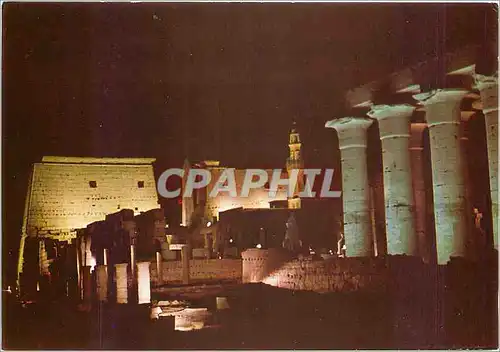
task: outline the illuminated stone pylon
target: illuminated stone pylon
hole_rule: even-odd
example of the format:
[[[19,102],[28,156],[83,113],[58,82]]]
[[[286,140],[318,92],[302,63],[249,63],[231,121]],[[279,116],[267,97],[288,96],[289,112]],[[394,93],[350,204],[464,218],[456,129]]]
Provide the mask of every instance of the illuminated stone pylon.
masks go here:
[[[415,206],[412,182],[410,148],[410,119],[415,108],[406,104],[398,105],[374,105],[368,115],[378,120],[382,149],[384,188],[387,243],[387,253],[391,255],[398,255],[403,254],[416,256],[418,252],[418,240],[415,225]]]
[[[345,117],[326,122],[325,127],[329,128],[333,128],[337,131],[339,140],[339,147],[341,155],[343,212],[344,222],[344,233],[346,249],[346,256],[354,257],[361,256],[374,256],[373,241],[373,233],[370,212],[370,195],[368,179],[367,160],[366,147],[367,149],[367,129],[374,122],[370,119],[366,118]]]
[[[437,256],[438,264],[446,264],[452,256],[466,257],[467,227],[466,191],[464,169],[464,159],[463,146],[461,142],[461,123],[460,104],[467,91],[459,89],[440,89],[426,93],[418,94],[413,97],[420,100],[425,108],[427,122],[429,129],[432,169],[434,209],[436,234]]]
[[[475,75],[476,85],[480,92],[483,112],[485,120],[487,144],[489,170],[490,188],[492,208],[493,234],[493,240],[494,248],[498,250],[498,220],[499,216],[498,199],[498,139],[498,77],[494,76],[490,77],[481,75]]]

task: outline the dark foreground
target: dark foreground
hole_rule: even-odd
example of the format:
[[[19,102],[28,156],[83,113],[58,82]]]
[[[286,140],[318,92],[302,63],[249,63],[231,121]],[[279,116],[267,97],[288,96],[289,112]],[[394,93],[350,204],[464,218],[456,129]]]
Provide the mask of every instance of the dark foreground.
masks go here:
[[[442,318],[434,311],[432,298],[419,292],[402,298],[395,295],[369,293],[319,294],[308,292],[294,292],[275,288],[261,284],[247,284],[226,288],[223,292],[228,298],[231,309],[219,311],[215,310],[215,297],[210,293],[193,301],[194,306],[206,307],[214,313],[211,320],[211,327],[187,332],[176,331],[164,320],[153,321],[149,319],[149,307],[133,305],[95,305],[91,312],[80,312],[74,303],[67,301],[33,303],[24,308],[4,296],[4,336],[3,347],[9,349],[302,349],[433,348],[495,348],[497,339],[496,328],[489,319],[469,306],[445,319],[447,328],[445,332],[438,326]],[[491,311],[491,318],[497,315]]]

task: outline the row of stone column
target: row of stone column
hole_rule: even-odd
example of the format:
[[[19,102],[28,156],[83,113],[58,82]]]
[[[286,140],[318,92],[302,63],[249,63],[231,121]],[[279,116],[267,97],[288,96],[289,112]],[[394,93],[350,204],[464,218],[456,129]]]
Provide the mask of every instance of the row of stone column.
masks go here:
[[[423,146],[413,140],[422,141],[422,137],[415,139],[411,138],[413,128],[415,133],[422,133],[425,128],[429,129],[437,255],[438,264],[446,264],[451,256],[465,257],[469,215],[466,204],[466,167],[463,152],[460,103],[468,91],[457,89],[442,89],[414,96],[425,108],[427,124],[411,124],[410,120],[415,107],[411,105],[375,105],[367,115],[373,119],[346,117],[327,122],[325,127],[334,128],[338,133],[342,167],[344,216],[344,234],[348,256],[372,256],[374,252],[372,220],[370,216],[370,196],[367,167],[367,131],[374,119],[378,120],[382,150],[387,246],[387,253],[391,255],[403,254],[415,256],[422,252],[422,243],[425,239],[426,224],[424,172],[422,164]],[[498,250],[498,134],[498,104],[496,79],[482,79],[477,86],[481,94],[483,112],[485,117],[492,207],[494,246]]]
[[[137,292],[138,304],[146,304],[151,302],[150,275],[150,262],[139,262],[136,266],[136,271],[135,275]],[[129,302],[128,277],[128,263],[114,264],[115,269],[116,303],[121,304],[125,304]],[[101,302],[107,302],[109,298],[108,295],[108,281],[109,277],[107,265],[98,265],[95,267],[96,273],[96,284],[97,300]],[[93,288],[90,265],[83,267],[83,290],[84,304],[89,307],[91,306]]]

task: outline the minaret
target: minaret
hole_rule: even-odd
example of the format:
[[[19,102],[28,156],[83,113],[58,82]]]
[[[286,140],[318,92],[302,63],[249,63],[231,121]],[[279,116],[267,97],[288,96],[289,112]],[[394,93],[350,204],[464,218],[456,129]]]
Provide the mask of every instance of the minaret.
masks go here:
[[[299,193],[304,189],[303,168],[304,167],[301,152],[301,145],[300,136],[297,130],[295,120],[289,135],[289,157],[287,158],[286,167],[289,175],[291,174],[291,170],[295,169],[299,169],[296,186],[292,197],[288,199],[288,208],[301,208],[301,202],[299,197]]]

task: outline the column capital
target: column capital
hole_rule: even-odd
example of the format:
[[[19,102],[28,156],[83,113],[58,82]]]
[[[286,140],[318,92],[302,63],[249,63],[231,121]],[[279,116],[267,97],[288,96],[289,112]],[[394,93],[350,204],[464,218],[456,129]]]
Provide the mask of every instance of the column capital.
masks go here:
[[[480,91],[488,87],[493,86],[498,84],[498,72],[493,75],[489,76],[480,74],[475,74],[473,75],[474,83],[475,88],[476,88]]]
[[[478,74],[474,75],[475,88],[480,91],[481,99],[481,108],[485,114],[486,113],[498,110],[498,72],[493,75],[489,76]]]
[[[388,138],[410,138],[410,119],[415,108],[414,106],[407,104],[398,104],[396,105],[376,105],[372,106],[372,110],[368,112],[368,116],[377,120],[379,125],[380,139],[382,140]]]
[[[353,148],[366,148],[367,144],[367,140],[366,133],[368,128],[374,121],[368,118],[345,117],[338,119],[330,120],[325,123],[325,128],[332,128],[336,130],[338,134],[340,149]]]
[[[415,109],[415,107],[411,105],[407,104],[398,104],[396,105],[373,105],[367,115],[372,118],[379,120],[379,121],[383,119],[394,117],[410,117]]]
[[[445,123],[450,123],[459,124],[461,120],[460,109],[460,105],[462,100],[468,92],[466,89],[438,89],[415,95],[414,98],[419,101],[426,108],[426,118],[429,127]],[[430,114],[429,109],[433,109]]]
[[[352,117],[344,117],[342,118],[330,120],[325,123],[325,128],[333,128],[339,132],[353,128],[365,130],[374,122],[368,118]]]
[[[452,103],[459,103],[464,97],[468,91],[464,89],[436,89],[431,91],[413,95],[413,98],[419,101],[422,105],[426,106],[431,105],[438,103],[443,103],[447,102]]]

